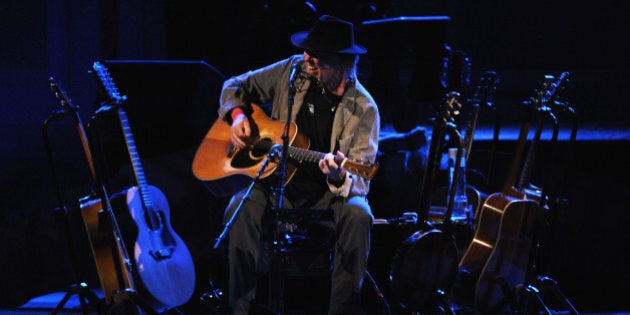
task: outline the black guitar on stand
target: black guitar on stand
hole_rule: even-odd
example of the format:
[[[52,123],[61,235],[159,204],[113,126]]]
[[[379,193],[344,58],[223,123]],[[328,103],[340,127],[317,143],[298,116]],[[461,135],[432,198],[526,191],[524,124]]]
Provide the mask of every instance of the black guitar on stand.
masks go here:
[[[125,97],[120,95],[107,70],[101,63],[95,62],[92,67],[101,87],[106,93],[106,104],[116,107],[136,180],[136,185],[128,189],[125,194],[127,207],[137,227],[137,235],[134,246],[133,263],[134,278],[138,283],[139,292],[157,309],[169,309],[186,303],[192,296],[195,286],[195,270],[192,257],[186,245],[171,227],[170,222],[169,206],[166,197],[157,187],[148,185],[145,177],[126,113],[122,107]]]
[[[493,71],[486,71],[482,75],[472,97],[462,104],[458,101],[446,103],[446,106],[450,107],[447,112],[452,112],[450,120],[455,124],[455,127],[463,137],[462,141],[463,157],[466,165],[470,165],[469,162],[481,106],[494,110],[494,95],[499,79],[498,75]],[[472,226],[484,200],[487,196],[473,184],[469,184],[471,178],[477,178],[485,176],[471,167],[466,167],[465,172],[461,173],[466,175],[466,191],[468,203],[471,207],[469,220],[460,223],[466,223]],[[433,205],[442,205],[448,200],[450,190],[448,189],[453,183],[454,176],[449,176],[449,180],[446,187],[441,187],[434,192],[431,198]],[[431,207],[428,216],[428,221],[433,222],[439,222],[443,220],[445,208],[435,207]],[[457,121],[463,121],[459,125]]]
[[[408,312],[417,312],[431,314],[454,314],[447,300],[457,272],[458,252],[453,235],[453,224],[450,219],[453,208],[453,202],[448,204],[440,222],[432,222],[428,220],[437,172],[440,162],[440,157],[443,153],[442,146],[445,136],[449,136],[450,140],[458,143],[458,162],[463,156],[463,146],[462,139],[453,121],[461,106],[458,100],[460,93],[453,91],[446,94],[445,101],[440,112],[435,119],[431,137],[431,142],[422,185],[419,204],[420,230],[414,233],[400,245],[393,259],[390,274],[392,292],[399,307]],[[462,170],[460,167],[455,167],[456,178]]]

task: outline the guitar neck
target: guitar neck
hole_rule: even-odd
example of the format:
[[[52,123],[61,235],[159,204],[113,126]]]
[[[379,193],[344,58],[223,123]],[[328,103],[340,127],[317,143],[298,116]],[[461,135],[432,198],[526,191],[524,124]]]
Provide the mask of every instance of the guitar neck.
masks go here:
[[[136,146],[126,113],[120,106],[118,109],[118,113],[124,137],[125,137],[127,147],[131,163],[139,190],[144,204],[147,208],[151,208],[152,203],[150,199],[148,189],[148,185],[142,167],[141,162]]]
[[[531,177],[533,169],[534,162],[539,141],[540,137],[542,133],[542,123],[539,123],[537,127],[536,131],[530,143],[528,151],[521,173],[516,189],[523,190],[527,188],[531,185]]]
[[[340,166],[345,168],[352,173],[367,179],[372,179],[378,169],[377,165],[372,165],[360,162],[352,161],[346,158],[342,159],[335,157],[334,160]],[[316,163],[325,157],[326,153],[306,149],[298,147],[290,146],[288,151],[291,158],[300,161],[312,163]]]
[[[289,156],[293,159],[301,161],[307,161],[305,162],[315,163],[324,158],[325,154],[326,153],[306,149],[297,147],[290,146],[288,152],[289,150]],[[334,160],[338,163],[342,162],[337,159]]]
[[[472,147],[473,139],[477,124],[478,115],[479,111],[479,107],[478,104],[474,104],[472,113],[468,117],[467,125],[466,126],[465,133],[463,141],[463,148],[465,149],[466,159],[468,161]]]
[[[472,149],[472,145],[477,124],[480,108],[482,105],[491,106],[498,81],[498,75],[493,71],[487,71],[480,77],[480,82],[471,101],[472,105],[472,110],[468,116],[465,135],[463,142],[463,146],[466,150],[466,158],[468,161]]]
[[[503,189],[503,194],[508,194],[513,191],[515,186],[517,183],[518,173],[520,168],[521,160],[525,147],[530,126],[530,120],[524,122],[520,130],[518,142],[517,146],[512,163],[507,175],[505,183]]]

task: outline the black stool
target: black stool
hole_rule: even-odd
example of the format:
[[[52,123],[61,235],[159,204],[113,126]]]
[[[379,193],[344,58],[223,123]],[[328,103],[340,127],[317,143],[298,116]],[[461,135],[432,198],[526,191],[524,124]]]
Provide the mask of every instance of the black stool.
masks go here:
[[[269,307],[271,311],[277,314],[284,314],[286,310],[285,299],[285,291],[287,287],[288,280],[292,279],[309,278],[316,280],[324,279],[327,293],[330,289],[330,278],[332,265],[334,236],[332,226],[333,211],[329,208],[293,208],[277,210],[275,231],[271,240],[268,244],[270,268],[268,279],[268,290],[265,307]],[[303,281],[299,283],[306,283],[312,288],[313,281]],[[328,303],[320,303],[322,307],[326,307]]]

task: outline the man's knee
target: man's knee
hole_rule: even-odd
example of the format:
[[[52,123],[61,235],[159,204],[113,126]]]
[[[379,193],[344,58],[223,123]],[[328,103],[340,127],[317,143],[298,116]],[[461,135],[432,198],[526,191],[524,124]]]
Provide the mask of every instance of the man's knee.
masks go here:
[[[362,225],[371,226],[373,221],[373,216],[371,212],[371,209],[367,201],[364,197],[357,197],[359,196],[349,198],[343,210],[348,214],[348,218],[353,221],[353,223]]]

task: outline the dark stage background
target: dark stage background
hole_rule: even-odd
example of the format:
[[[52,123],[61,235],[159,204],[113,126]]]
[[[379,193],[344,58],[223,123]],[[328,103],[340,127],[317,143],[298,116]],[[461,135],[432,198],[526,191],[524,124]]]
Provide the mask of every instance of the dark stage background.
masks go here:
[[[172,225],[188,245],[194,257],[198,282],[193,304],[208,287],[208,280],[216,268],[211,247],[219,231],[225,198],[216,196],[191,174],[192,154],[216,116],[217,97],[223,79],[300,52],[290,45],[289,35],[311,26],[320,14],[327,13],[355,21],[359,39],[370,51],[361,61],[361,79],[378,101],[384,121],[403,133],[418,125],[429,125],[428,119],[446,91],[440,83],[442,60],[449,52],[466,54],[471,59],[471,87],[483,71],[494,70],[502,77],[494,99],[503,124],[514,127],[520,120],[518,106],[531,96],[542,76],[570,71],[568,94],[580,128],[573,154],[565,160],[544,160],[554,166],[568,169],[569,179],[563,188],[569,203],[555,222],[552,240],[547,245],[549,263],[546,270],[581,312],[630,310],[630,273],[627,266],[630,216],[625,198],[629,191],[630,117],[624,94],[629,88],[630,52],[625,43],[627,19],[622,1],[606,0],[597,2],[549,1],[314,1],[308,3],[286,0],[254,1],[114,1],[96,0],[26,1],[10,0],[0,3],[0,34],[3,40],[0,50],[0,195],[0,307],[15,307],[38,295],[64,290],[76,281],[75,270],[93,286],[98,286],[86,239],[82,233],[77,199],[90,193],[93,185],[74,122],[69,116],[44,128],[44,121],[62,107],[49,88],[48,78],[53,76],[77,106],[84,123],[106,149],[105,172],[112,192],[134,183],[124,163],[125,148],[119,137],[117,121],[108,116],[92,120],[97,84],[88,71],[96,59],[108,66],[121,93],[129,96],[128,113],[149,183],[162,189],[170,203]],[[378,267],[389,263],[386,248],[396,248],[400,239],[380,230],[375,232],[374,252],[386,251]],[[491,129],[495,113],[481,113],[480,118],[479,149],[490,148],[490,136],[480,131]],[[392,198],[392,206],[380,205],[374,209],[377,216],[397,215],[403,211],[400,200]],[[69,244],[56,208],[67,206],[73,235]],[[572,124],[564,123],[561,143],[553,149],[547,142],[542,150],[569,152],[566,133]],[[502,134],[501,150],[509,153],[516,135],[507,127]],[[488,194],[501,187],[503,164],[499,164]],[[53,159],[49,159],[44,140],[49,140]],[[401,16],[423,17],[418,19],[386,20]],[[75,247],[77,269],[69,247]]]

